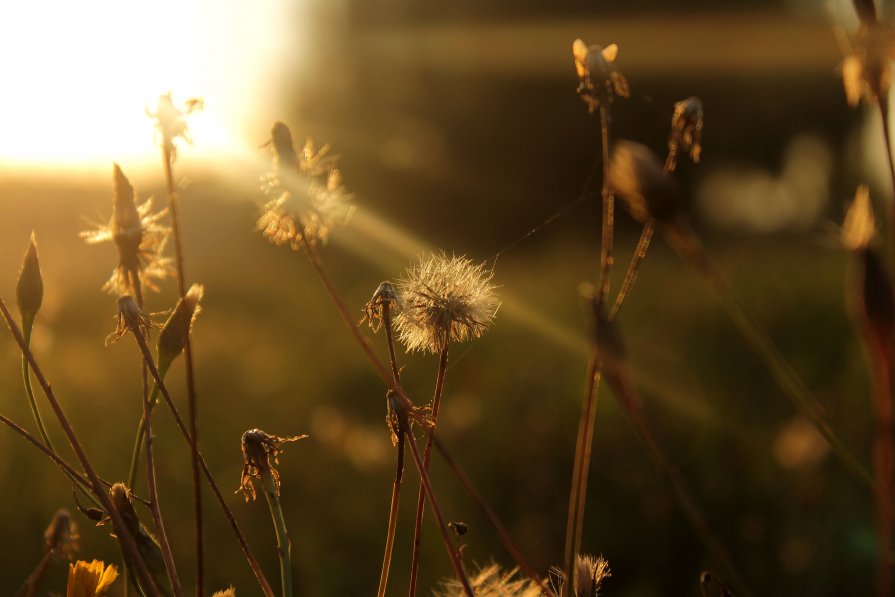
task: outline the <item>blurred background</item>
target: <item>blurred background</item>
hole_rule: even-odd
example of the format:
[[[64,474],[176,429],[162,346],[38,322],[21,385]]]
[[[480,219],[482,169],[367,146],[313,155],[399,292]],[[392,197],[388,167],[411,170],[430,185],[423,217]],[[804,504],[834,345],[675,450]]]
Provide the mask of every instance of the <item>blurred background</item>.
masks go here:
[[[847,108],[837,68],[842,56],[835,30],[851,35],[857,25],[851,3],[798,0],[602,1],[271,0],[263,3],[159,0],[149,7],[109,2],[2,4],[0,16],[0,294],[9,302],[31,230],[37,235],[46,292],[33,347],[97,467],[109,479],[125,478],[140,407],[139,358],[131,342],[102,346],[114,326],[115,299],[99,291],[117,261],[112,245],[86,246],[77,235],[111,215],[111,164],[118,161],[142,197],[165,198],[160,153],[147,110],[167,90],[179,101],[202,96],[207,108],[190,119],[194,145],[182,145],[175,168],[181,188],[187,279],[207,286],[195,337],[202,450],[223,489],[237,489],[241,467],[240,434],[253,426],[280,435],[311,434],[281,456],[282,493],[303,595],[371,594],[380,571],[395,457],[385,423],[384,388],[358,350],[302,255],[268,244],[254,229],[262,198],[257,179],[271,168],[266,143],[273,120],[288,122],[296,136],[331,145],[357,208],[348,226],[335,231],[322,256],[357,317],[380,281],[399,276],[418,254],[439,249],[493,264],[503,304],[493,329],[473,344],[454,348],[438,429],[538,570],[561,564],[570,476],[588,351],[577,287],[598,275],[600,205],[593,195],[577,200],[600,155],[599,124],[577,95],[571,41],[619,45],[618,69],[628,78],[632,97],[613,103],[613,135],[643,142],[663,154],[674,101],[696,94],[706,106],[702,164],[679,165],[693,223],[715,261],[825,406],[830,422],[868,464],[872,417],[864,356],[845,308],[848,257],[836,246],[837,224],[858,183],[868,183],[878,205],[889,201],[878,112]],[[874,557],[871,495],[846,473],[778,389],[698,278],[661,242],[655,242],[620,321],[631,367],[651,421],[757,595],[869,594]],[[606,596],[698,595],[698,573],[714,566],[608,392],[600,390],[583,548],[610,561]],[[42,555],[42,533],[57,507],[74,508],[70,487],[52,464],[10,431],[0,430],[0,485],[2,489],[0,593],[13,595]],[[155,419],[163,507],[181,574],[189,585],[193,570],[190,478],[187,447],[162,409]],[[513,562],[444,464],[436,457],[431,475],[447,518],[468,523],[465,556],[469,565]],[[232,534],[206,488],[209,591],[233,584],[241,596],[260,594]],[[0,341],[0,412],[34,429],[21,384],[19,354],[9,337]],[[277,578],[274,535],[266,505],[229,499],[269,578]],[[405,593],[417,484],[408,465],[389,594]],[[422,595],[452,573],[430,515],[423,535]],[[436,358],[400,355],[407,389],[422,403],[433,392]],[[120,559],[109,531],[79,516],[82,558]],[[617,221],[617,264],[625,267],[640,231],[624,213]],[[151,312],[173,307],[176,286],[170,280],[146,301]],[[66,566],[55,564],[44,590],[62,591]],[[178,363],[168,382],[185,409],[183,375]]]

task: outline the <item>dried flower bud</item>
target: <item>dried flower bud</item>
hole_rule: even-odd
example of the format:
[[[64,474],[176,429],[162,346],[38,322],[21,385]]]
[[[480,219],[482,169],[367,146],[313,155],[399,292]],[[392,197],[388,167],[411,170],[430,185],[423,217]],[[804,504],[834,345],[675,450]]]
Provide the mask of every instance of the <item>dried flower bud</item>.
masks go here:
[[[28,248],[24,257],[17,283],[16,290],[17,303],[22,321],[23,331],[28,335],[36,315],[41,307],[43,295],[43,285],[34,232],[32,233]]]
[[[587,104],[591,113],[595,111],[598,106],[610,103],[613,95],[627,98],[630,94],[627,81],[623,75],[615,68],[614,63],[618,53],[618,47],[615,43],[603,48],[597,45],[588,46],[580,39],[576,39],[573,44],[573,55],[579,80],[578,93]]]
[[[494,291],[495,287],[491,282],[493,274],[482,264],[475,265],[469,258],[437,254],[421,260],[408,269],[404,277],[397,282],[402,303],[402,308],[395,322],[400,339],[410,351],[427,351],[438,354],[451,342],[460,342],[480,337],[490,325],[500,306],[500,301]]]
[[[179,300],[173,311],[161,329],[157,346],[159,371],[165,371],[170,365],[182,352],[195,320],[201,310],[200,302],[204,294],[204,286],[197,284],[193,284],[186,293],[185,297]]]
[[[874,0],[853,0],[853,4],[857,14],[861,22],[866,24],[869,23],[876,22],[878,18]]]
[[[624,140],[615,143],[610,161],[608,183],[615,194],[622,198],[633,218],[643,224],[652,219],[662,223],[673,223],[679,212],[679,190],[673,179],[663,170],[661,163],[652,151],[640,144]]]
[[[676,164],[676,157],[679,152],[689,153],[693,163],[699,163],[701,151],[701,143],[703,123],[703,109],[701,100],[696,97],[690,97],[675,104],[668,144],[669,158],[667,163],[669,171],[674,171]]]
[[[132,505],[129,489],[121,483],[114,483],[110,489],[110,493],[113,506],[123,520],[126,528],[136,543],[139,552],[154,582],[164,595],[173,594],[159,543],[147,530],[140,520]],[[130,560],[128,553],[122,546],[122,550],[127,568],[133,573],[133,564]],[[133,579],[138,580],[138,576],[132,574]]]
[[[872,204],[870,203],[869,189],[863,185],[858,187],[854,200],[847,210],[841,232],[841,242],[846,249],[855,251],[865,249],[874,241],[876,234],[876,229]]]
[[[143,335],[147,334],[150,328],[156,328],[159,326],[152,322],[148,315],[142,311],[132,297],[128,295],[124,295],[117,299],[117,312],[116,317],[117,323],[115,331],[108,336],[105,342],[106,346],[117,341],[129,332],[135,335]]]
[[[103,597],[107,595],[111,586],[118,577],[118,572],[114,565],[106,566],[102,561],[94,560],[90,563],[80,561],[70,564],[66,591],[67,597]]]
[[[717,575],[709,571],[704,571],[700,576],[700,588],[702,597],[735,597],[734,593],[727,586]]]
[[[259,429],[252,429],[245,432],[242,436],[241,442],[244,461],[244,466],[241,477],[240,486],[237,491],[243,491],[246,501],[257,497],[253,482],[253,478],[260,478],[268,473],[273,480],[279,496],[280,479],[279,474],[274,465],[278,463],[278,455],[283,451],[282,444],[297,441],[309,437],[308,435],[281,437],[268,434]]]
[[[380,328],[383,322],[384,312],[386,308],[401,308],[401,301],[396,289],[392,283],[388,281],[383,281],[377,288],[372,297],[366,304],[364,310],[364,315],[360,323],[367,321],[371,329],[375,332]]]
[[[69,560],[73,558],[74,554],[78,549],[78,539],[77,526],[68,511],[60,508],[55,514],[50,524],[44,534],[47,552],[60,554]]]
[[[887,100],[891,83],[891,62],[895,53],[895,33],[889,25],[875,19],[863,22],[858,31],[853,50],[843,60],[841,68],[845,93],[849,105],[857,106],[861,99],[871,102],[883,102]]]

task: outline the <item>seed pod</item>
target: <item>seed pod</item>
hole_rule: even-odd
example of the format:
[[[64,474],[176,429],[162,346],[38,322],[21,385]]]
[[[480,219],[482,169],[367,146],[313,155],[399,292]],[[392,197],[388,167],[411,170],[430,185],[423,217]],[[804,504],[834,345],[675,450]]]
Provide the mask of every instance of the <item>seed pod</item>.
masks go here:
[[[16,292],[17,303],[26,335],[30,334],[31,325],[42,304],[43,292],[43,285],[35,238],[33,231],[28,248],[24,257],[17,283]]]
[[[156,540],[146,529],[140,520],[131,502],[130,493],[126,486],[120,483],[115,483],[110,490],[113,505],[123,519],[128,531],[135,540],[140,554],[154,582],[162,595],[169,596],[174,595],[168,576],[160,546]],[[130,577],[134,583],[138,583],[138,575],[133,573],[133,564],[126,550],[122,546],[122,552],[126,566],[131,573]]]
[[[703,122],[703,109],[701,100],[696,97],[690,97],[684,100],[675,103],[674,112],[672,118],[671,130],[668,140],[669,158],[668,162],[669,170],[674,171],[676,164],[676,157],[679,152],[688,153],[694,163],[698,163],[700,159]]]
[[[175,308],[162,328],[159,337],[157,346],[159,372],[166,371],[170,365],[183,351],[188,337],[191,332],[192,325],[201,310],[199,304],[204,294],[204,287],[198,284],[193,284],[186,293],[185,297],[179,300]]]
[[[673,224],[679,215],[679,189],[674,180],[664,172],[661,163],[652,151],[643,145],[625,140],[621,140],[615,143],[610,161],[608,183],[613,192],[623,199],[632,217],[641,223],[645,223],[652,219],[665,224]]]

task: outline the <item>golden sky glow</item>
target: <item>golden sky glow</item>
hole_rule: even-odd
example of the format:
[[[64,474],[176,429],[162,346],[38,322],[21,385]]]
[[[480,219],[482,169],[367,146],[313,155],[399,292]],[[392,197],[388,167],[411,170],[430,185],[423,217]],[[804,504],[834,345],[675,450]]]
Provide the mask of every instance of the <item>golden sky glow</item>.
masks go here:
[[[276,65],[271,59],[293,44],[300,22],[285,0],[262,2],[235,2],[155,0],[151,2],[35,0],[0,4],[0,166],[107,167],[113,160],[136,163],[157,159],[150,121],[143,109],[153,107],[160,93],[172,92],[176,101],[202,96],[207,108],[190,121],[199,154],[210,158],[213,153],[234,153],[247,143],[257,145],[257,140],[247,132],[254,129],[253,117],[277,107],[257,105]]]

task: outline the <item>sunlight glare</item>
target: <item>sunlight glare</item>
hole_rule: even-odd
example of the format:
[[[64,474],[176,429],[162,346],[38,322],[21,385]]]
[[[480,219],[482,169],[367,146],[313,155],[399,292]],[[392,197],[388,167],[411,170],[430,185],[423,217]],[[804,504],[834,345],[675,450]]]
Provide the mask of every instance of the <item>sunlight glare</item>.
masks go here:
[[[294,6],[285,0],[253,4],[228,2],[158,0],[150,4],[101,0],[81,2],[39,1],[6,3],[0,8],[0,107],[0,166],[79,167],[106,167],[114,160],[140,163],[158,159],[150,121],[143,111],[153,109],[160,94],[171,91],[177,104],[191,97],[204,98],[206,110],[189,121],[194,138],[201,141],[202,154],[235,153],[239,146],[257,141],[248,131],[257,125],[254,119],[259,110],[253,108],[269,84],[276,58],[301,32],[285,24],[294,16]]]

